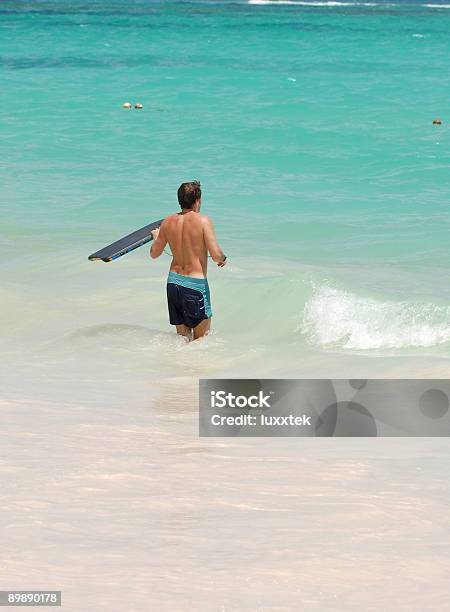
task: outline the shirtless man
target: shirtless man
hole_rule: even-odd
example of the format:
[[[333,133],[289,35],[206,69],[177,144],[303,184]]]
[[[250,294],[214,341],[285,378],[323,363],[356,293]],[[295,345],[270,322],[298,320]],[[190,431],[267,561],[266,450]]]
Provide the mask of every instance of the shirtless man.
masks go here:
[[[160,256],[168,242],[173,258],[171,264],[167,284],[167,294],[170,323],[176,326],[177,333],[192,341],[198,339],[209,333],[212,314],[207,276],[207,261],[208,251],[215,263],[220,267],[225,266],[226,258],[218,244],[211,219],[204,215],[200,215],[201,199],[201,187],[198,181],[181,184],[178,190],[178,201],[182,211],[169,216],[162,222],[160,228],[152,231],[154,241],[150,250],[151,257],[155,259]]]

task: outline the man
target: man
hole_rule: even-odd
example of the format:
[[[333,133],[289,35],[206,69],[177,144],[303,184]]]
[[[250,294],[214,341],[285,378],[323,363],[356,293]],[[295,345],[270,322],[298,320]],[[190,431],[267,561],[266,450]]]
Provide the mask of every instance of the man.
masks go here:
[[[160,228],[152,231],[154,241],[150,250],[151,257],[155,259],[161,255],[168,242],[173,256],[167,283],[167,294],[170,323],[176,326],[177,333],[192,341],[198,339],[209,333],[212,314],[207,276],[207,262],[208,252],[215,263],[220,267],[225,266],[226,258],[218,244],[211,220],[206,216],[200,215],[201,201],[201,187],[198,181],[181,184],[178,190],[178,201],[182,211],[169,216],[162,222]]]

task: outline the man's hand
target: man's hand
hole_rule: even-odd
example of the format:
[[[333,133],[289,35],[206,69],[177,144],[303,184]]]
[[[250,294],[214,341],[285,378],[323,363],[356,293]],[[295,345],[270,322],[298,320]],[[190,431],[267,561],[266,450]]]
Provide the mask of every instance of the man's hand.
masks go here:
[[[154,259],[158,258],[162,253],[167,243],[167,239],[165,235],[164,228],[164,220],[160,228],[155,229],[151,231],[152,236],[154,240],[152,245],[150,249],[150,256]]]
[[[223,252],[219,246],[217,240],[212,222],[208,217],[204,216],[203,221],[204,236],[206,247],[214,262],[217,263],[218,267],[224,267],[227,259]]]

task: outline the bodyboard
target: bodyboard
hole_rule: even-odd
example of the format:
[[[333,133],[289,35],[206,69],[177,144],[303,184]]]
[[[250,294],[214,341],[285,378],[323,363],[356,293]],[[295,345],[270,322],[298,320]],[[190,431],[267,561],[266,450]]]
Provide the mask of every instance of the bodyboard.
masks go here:
[[[150,242],[153,238],[151,232],[153,230],[159,228],[163,220],[161,219],[143,227],[137,230],[109,245],[90,255],[88,259],[92,261],[101,260],[105,262],[109,262],[120,257],[141,246],[146,243]]]

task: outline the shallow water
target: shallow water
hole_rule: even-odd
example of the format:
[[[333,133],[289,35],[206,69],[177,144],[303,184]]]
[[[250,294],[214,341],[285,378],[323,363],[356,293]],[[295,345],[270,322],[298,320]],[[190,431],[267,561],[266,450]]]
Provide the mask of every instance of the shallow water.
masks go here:
[[[164,398],[139,409],[134,401],[118,407],[114,402],[102,409],[67,403],[14,402],[3,406],[4,430],[1,516],[4,527],[2,554],[2,585],[63,588],[64,610],[295,610],[299,608],[315,610],[446,610],[448,595],[448,450],[445,440],[397,440],[297,439],[198,440],[193,388],[179,379],[164,393]],[[185,405],[180,408],[179,393],[184,389]],[[34,418],[30,432],[30,412]]]

